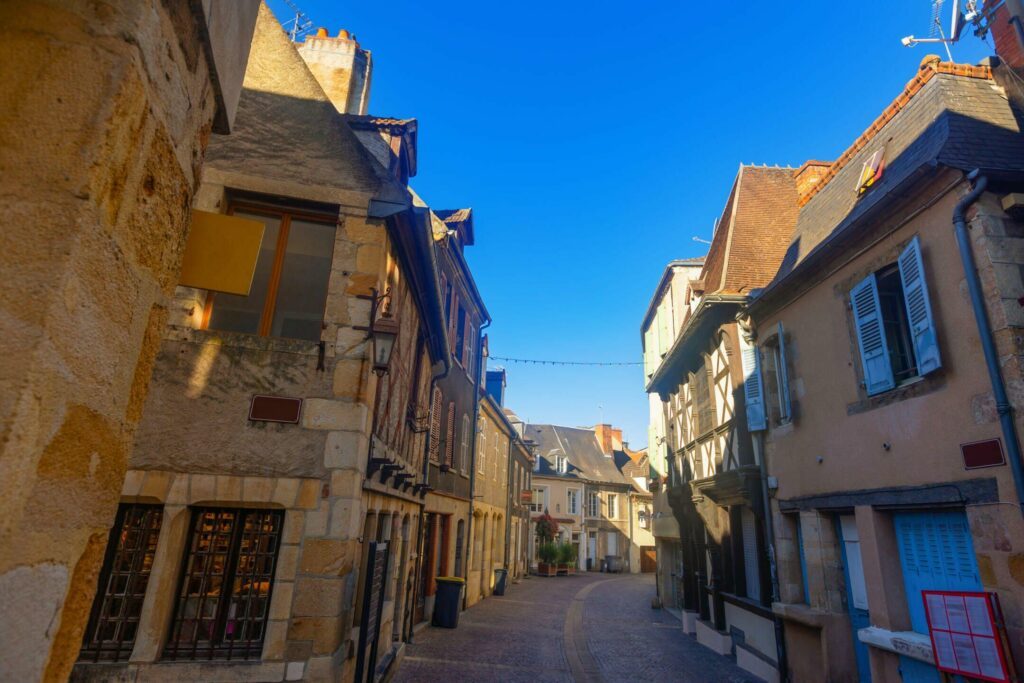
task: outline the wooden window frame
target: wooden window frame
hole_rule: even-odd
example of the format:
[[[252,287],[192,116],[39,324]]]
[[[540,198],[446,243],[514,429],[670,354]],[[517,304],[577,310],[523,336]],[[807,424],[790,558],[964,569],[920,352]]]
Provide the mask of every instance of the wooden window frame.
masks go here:
[[[291,220],[295,218],[312,222],[333,225],[337,237],[338,216],[329,214],[291,209],[284,206],[243,201],[230,201],[226,215],[235,215],[237,211],[280,219],[277,241],[274,248],[274,258],[256,336],[269,337],[273,321],[290,230]],[[203,310],[201,328],[208,331],[216,293],[208,290]],[[331,257],[333,263],[333,245]]]
[[[162,525],[163,505],[121,503],[118,509],[114,524],[111,529],[106,552],[98,580],[98,585],[78,661],[127,661],[133,652],[139,629],[143,602],[146,593]],[[134,547],[126,547],[121,541],[131,529],[125,526],[130,516],[141,515],[142,526],[134,529],[140,534]],[[117,623],[117,638],[105,641],[95,638],[111,621]],[[124,592],[111,591],[112,585],[119,576],[125,577]],[[125,637],[125,625],[135,622],[135,630],[130,639]],[[138,600],[138,613],[132,613],[129,608],[130,600]],[[119,608],[113,617],[109,614],[113,601],[118,601]],[[114,565],[125,559],[129,561],[128,569]],[[150,562],[149,568],[145,567],[147,554]]]
[[[163,659],[192,661],[213,660],[260,660],[270,621],[270,610],[284,526],[284,511],[279,509],[254,509],[213,506],[192,508],[187,545],[182,554],[182,566],[174,596],[174,608]],[[223,513],[232,513],[234,518],[224,562],[224,572],[221,578],[221,592],[218,596],[213,620],[214,638],[205,642],[197,636],[188,641],[177,641],[174,634],[179,633],[188,617],[181,614],[186,598],[183,594],[190,577],[201,576],[203,586],[214,575],[204,569],[198,574],[190,573],[190,558],[195,554],[197,543],[202,536],[201,520],[206,513],[214,513],[217,521]],[[262,621],[262,629],[258,639],[247,639],[236,646],[234,641],[227,638],[234,581],[242,570],[240,564],[242,541],[246,533],[245,522],[248,515],[266,515],[276,519],[276,528],[273,532],[256,531],[258,537],[272,536],[275,542],[272,554],[269,571],[261,575],[252,574],[248,577],[265,578],[268,583],[263,613],[251,621]],[[249,617],[248,608],[241,620],[244,628],[248,627]],[[249,556],[258,558],[259,552],[250,550]],[[200,611],[207,597],[203,597],[198,606]],[[251,587],[247,599],[253,597]]]

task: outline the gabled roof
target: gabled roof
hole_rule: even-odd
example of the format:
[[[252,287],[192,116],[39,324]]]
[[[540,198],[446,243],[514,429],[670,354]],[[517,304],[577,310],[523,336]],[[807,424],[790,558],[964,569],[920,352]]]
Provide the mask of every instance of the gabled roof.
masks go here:
[[[473,214],[471,208],[460,208],[462,209],[435,210],[435,212],[442,221],[451,228],[460,230],[464,236],[463,241],[465,245],[472,246],[475,240],[474,233]]]
[[[605,456],[592,429],[575,428],[544,424],[527,424],[524,436],[537,443],[537,451],[541,458],[540,469],[535,475],[574,478],[604,483],[632,486],[633,482],[619,471],[612,457]],[[568,473],[563,475],[554,470],[553,459],[556,454],[564,454],[570,467]]]
[[[238,177],[249,177],[294,198],[334,202],[334,190],[360,191],[374,194],[377,199],[408,205],[404,189],[394,181],[386,168],[367,152],[331,102],[267,6],[261,3],[254,32],[234,126],[231,136],[215,136],[210,140],[206,154],[206,167]],[[299,188],[306,189],[304,195],[296,194]]]
[[[821,259],[825,250],[869,220],[872,212],[896,198],[922,174],[928,175],[943,167],[967,171],[977,168],[996,176],[1024,178],[1024,140],[1021,111],[1016,111],[992,79],[990,68],[926,60],[917,74],[883,113],[831,167],[819,183],[808,193],[785,256],[772,283],[752,305],[761,307],[798,271]],[[859,177],[865,161],[879,150],[884,150],[885,164],[883,176],[863,194],[858,196]]]
[[[675,268],[683,267],[688,268],[697,268],[703,266],[705,260],[704,256],[684,259],[677,259],[669,262],[666,266],[650,300],[641,323],[641,340],[643,343],[643,334],[654,314],[660,301],[664,295],[664,291],[671,281]]]
[[[751,165],[741,165],[714,235],[700,277],[705,283],[705,294],[745,294],[768,283],[776,272],[789,244],[799,213],[794,169]]]
[[[401,155],[405,160],[409,178],[415,177],[417,173],[418,147],[418,121],[414,118],[402,119],[369,115],[344,114],[343,117],[365,146],[388,168],[393,168],[392,158],[397,159]]]

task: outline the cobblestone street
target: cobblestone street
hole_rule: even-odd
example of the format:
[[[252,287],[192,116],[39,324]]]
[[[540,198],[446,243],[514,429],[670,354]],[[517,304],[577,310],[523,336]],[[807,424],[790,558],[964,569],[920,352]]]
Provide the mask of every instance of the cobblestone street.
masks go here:
[[[493,596],[462,613],[457,630],[426,628],[408,646],[393,680],[397,683],[476,681],[607,681],[662,681],[752,683],[759,681],[725,659],[712,653],[681,632],[679,621],[668,612],[649,608],[654,589],[653,575],[582,574],[571,577],[544,578],[532,577],[510,587],[505,597]]]

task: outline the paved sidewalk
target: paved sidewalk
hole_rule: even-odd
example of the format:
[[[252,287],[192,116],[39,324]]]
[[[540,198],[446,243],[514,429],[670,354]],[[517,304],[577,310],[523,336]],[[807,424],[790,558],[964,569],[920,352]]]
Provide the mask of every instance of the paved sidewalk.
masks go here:
[[[621,681],[676,681],[708,683],[753,683],[760,681],[683,635],[678,621],[669,613],[649,608],[654,586],[652,575],[583,574],[567,577],[533,577],[511,586],[504,597],[490,597],[462,613],[458,629],[424,628],[406,648],[405,656],[393,679],[397,683],[443,683],[496,681],[617,683]]]

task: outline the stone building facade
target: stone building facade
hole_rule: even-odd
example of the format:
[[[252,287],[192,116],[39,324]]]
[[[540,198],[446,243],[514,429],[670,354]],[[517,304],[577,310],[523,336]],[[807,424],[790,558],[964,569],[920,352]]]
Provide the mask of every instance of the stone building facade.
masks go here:
[[[450,362],[428,211],[416,206],[396,165],[381,163],[366,149],[265,6],[261,6],[232,137],[212,141],[194,208],[263,223],[263,238],[248,297],[179,286],[172,301],[120,500],[121,504],[74,679],[95,680],[135,676],[156,680],[368,680],[395,660],[411,630],[425,469],[430,382]],[[382,367],[374,352],[386,318],[397,335],[389,363]],[[381,550],[386,561],[374,567],[369,548]],[[384,124],[376,134],[391,135]]]
[[[494,569],[505,568],[509,539],[507,534],[509,474],[513,435],[500,406],[485,392],[480,401],[476,456],[473,468],[473,536],[467,576],[467,607],[492,594],[495,580]]]
[[[5,275],[0,291],[0,315],[5,321],[0,350],[0,474],[4,495],[0,497],[0,591],[8,598],[0,620],[0,678],[7,680],[65,680],[77,655],[104,549],[174,289],[190,221],[190,208],[211,134],[230,133],[258,3],[247,0],[231,4],[141,2],[113,4],[38,1],[5,4],[0,10],[3,49],[0,181],[7,224],[0,239],[0,267]]]

